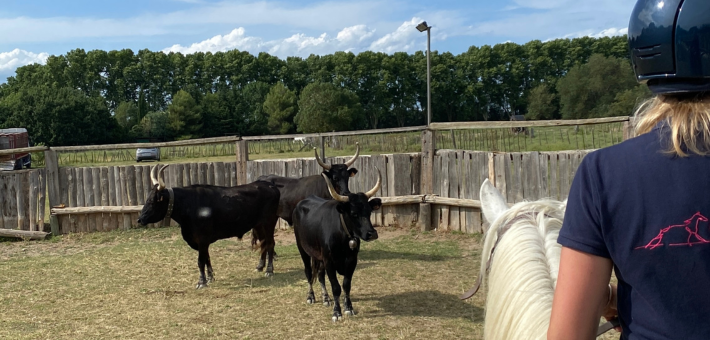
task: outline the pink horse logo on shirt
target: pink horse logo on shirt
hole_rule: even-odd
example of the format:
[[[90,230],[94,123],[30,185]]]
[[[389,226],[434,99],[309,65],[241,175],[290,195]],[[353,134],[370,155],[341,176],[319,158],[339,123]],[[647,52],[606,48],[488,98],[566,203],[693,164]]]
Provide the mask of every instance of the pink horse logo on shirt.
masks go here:
[[[692,246],[698,244],[705,244],[710,243],[710,241],[700,235],[699,232],[700,222],[708,222],[708,218],[697,212],[689,219],[685,220],[683,224],[671,225],[665,228],[661,229],[657,236],[652,239],[648,244],[635,248],[636,249],[649,249],[651,250],[664,245],[664,238],[668,242],[668,246]],[[682,238],[685,238],[685,241],[680,243],[669,243]]]

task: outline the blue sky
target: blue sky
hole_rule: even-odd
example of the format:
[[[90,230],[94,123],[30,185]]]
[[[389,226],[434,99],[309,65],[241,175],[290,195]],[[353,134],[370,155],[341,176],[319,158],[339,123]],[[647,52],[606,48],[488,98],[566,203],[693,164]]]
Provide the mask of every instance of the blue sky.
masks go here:
[[[62,0],[0,0],[0,83],[13,74],[17,67],[33,62],[43,63],[47,56],[62,54],[74,48],[111,50],[129,48],[135,51],[146,48],[158,51],[179,51],[185,53],[200,51],[246,50],[254,54],[265,51],[283,58],[294,55],[327,54],[342,50],[357,52],[369,50],[391,53],[399,51],[412,52],[426,48],[426,38],[413,27],[424,19],[432,26],[432,49],[458,54],[467,50],[470,45],[489,45],[510,41],[521,43],[536,39],[543,40],[567,37],[617,35],[625,33],[635,0],[455,0],[424,1],[420,0],[398,1],[371,0],[363,1],[324,1],[304,0],[293,1],[136,0]]]

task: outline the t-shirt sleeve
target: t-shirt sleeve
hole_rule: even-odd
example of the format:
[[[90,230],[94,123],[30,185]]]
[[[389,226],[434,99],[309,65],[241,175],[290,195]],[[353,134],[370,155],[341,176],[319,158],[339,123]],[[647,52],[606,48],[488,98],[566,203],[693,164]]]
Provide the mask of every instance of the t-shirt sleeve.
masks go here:
[[[570,190],[563,224],[558,237],[558,243],[565,247],[601,257],[611,258],[603,238],[601,223],[599,195],[596,182],[598,178],[594,160],[597,156],[593,153],[586,156],[579,167],[575,176]]]

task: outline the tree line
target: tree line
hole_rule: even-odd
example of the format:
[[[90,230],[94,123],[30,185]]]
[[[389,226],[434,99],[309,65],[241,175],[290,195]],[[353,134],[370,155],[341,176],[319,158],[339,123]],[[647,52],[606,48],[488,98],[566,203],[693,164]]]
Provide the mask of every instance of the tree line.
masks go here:
[[[254,55],[244,51],[189,54],[123,50],[108,51],[75,49],[63,55],[49,57],[45,65],[34,64],[21,67],[0,86],[0,127],[26,127],[35,141],[51,145],[74,145],[133,141],[138,138],[180,139],[229,135],[252,135],[320,132],[424,125],[426,121],[426,55],[422,52],[388,54],[368,51],[357,54],[341,52],[320,56],[279,58],[265,53]],[[508,120],[512,115],[526,115],[527,119],[565,119],[628,115],[640,99],[649,95],[647,88],[636,84],[629,61],[626,36],[617,37],[564,39],[542,42],[537,40],[522,44],[508,43],[470,48],[461,54],[431,52],[432,121]]]

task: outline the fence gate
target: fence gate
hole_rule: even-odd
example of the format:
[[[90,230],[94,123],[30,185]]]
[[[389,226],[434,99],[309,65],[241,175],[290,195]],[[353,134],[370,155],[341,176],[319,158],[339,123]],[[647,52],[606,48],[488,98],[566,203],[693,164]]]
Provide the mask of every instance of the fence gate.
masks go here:
[[[31,170],[27,170],[4,172],[0,172],[0,228],[5,229],[9,229],[31,231],[45,231],[45,207],[46,177],[44,169],[35,169]]]

